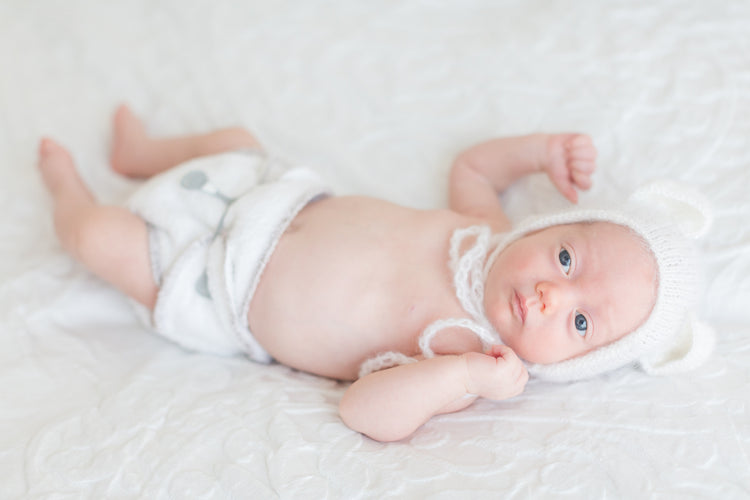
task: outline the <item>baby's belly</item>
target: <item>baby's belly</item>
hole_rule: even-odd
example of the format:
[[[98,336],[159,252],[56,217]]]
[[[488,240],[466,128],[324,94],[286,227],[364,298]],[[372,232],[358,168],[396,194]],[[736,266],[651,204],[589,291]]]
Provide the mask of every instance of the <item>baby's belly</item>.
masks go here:
[[[417,339],[423,328],[438,315],[440,310],[453,307],[455,300],[446,261],[449,235],[462,222],[452,212],[423,212],[399,207],[385,202],[363,198],[330,198],[313,204],[305,208],[282,237],[268,264],[251,303],[248,318],[250,329],[264,348],[280,362],[299,369],[334,378],[355,379],[360,363],[379,352],[394,350],[410,355],[417,353]]]

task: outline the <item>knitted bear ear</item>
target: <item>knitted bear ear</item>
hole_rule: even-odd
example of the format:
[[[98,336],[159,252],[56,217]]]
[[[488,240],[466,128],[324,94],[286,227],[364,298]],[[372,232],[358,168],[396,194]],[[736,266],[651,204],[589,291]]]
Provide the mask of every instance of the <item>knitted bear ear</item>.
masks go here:
[[[642,358],[639,363],[644,371],[653,375],[660,375],[688,371],[701,365],[712,353],[715,342],[715,331],[708,325],[698,320],[694,314],[690,314],[681,332],[673,340],[672,344],[659,354]]]
[[[711,225],[713,219],[710,204],[707,198],[695,189],[677,182],[666,180],[660,180],[651,182],[636,190],[630,197],[630,201],[638,204],[657,208],[662,212],[667,214],[677,225],[683,234],[691,238],[699,238],[706,234]]]

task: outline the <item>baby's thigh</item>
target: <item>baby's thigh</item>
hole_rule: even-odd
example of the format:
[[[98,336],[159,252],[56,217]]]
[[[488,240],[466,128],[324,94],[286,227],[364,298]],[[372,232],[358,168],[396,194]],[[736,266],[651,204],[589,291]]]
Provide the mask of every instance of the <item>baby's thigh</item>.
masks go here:
[[[148,230],[145,221],[123,207],[111,206],[101,206],[90,212],[78,229],[75,241],[77,257],[89,270],[149,309],[153,309],[158,291],[158,287],[152,275],[149,254]]]

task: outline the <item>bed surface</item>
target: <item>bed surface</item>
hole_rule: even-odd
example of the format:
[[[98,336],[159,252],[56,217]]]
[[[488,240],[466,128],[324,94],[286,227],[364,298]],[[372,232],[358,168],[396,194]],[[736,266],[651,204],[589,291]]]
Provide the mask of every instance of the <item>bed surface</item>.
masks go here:
[[[620,1],[337,2],[146,0],[122,2],[10,0],[0,3],[0,232],[0,498],[750,498],[750,195],[750,4],[743,2]],[[66,257],[53,236],[49,200],[34,167],[38,138],[48,134],[70,147],[86,180],[105,202],[121,203],[138,184],[112,174],[107,161],[112,113],[119,102],[129,102],[155,135],[196,132],[239,123],[253,129],[270,151],[318,170],[339,193],[372,195],[417,208],[445,207],[447,174],[452,157],[463,148],[488,137],[539,131],[585,131],[593,136],[601,154],[592,197],[621,197],[642,182],[664,176],[695,184],[713,203],[716,223],[704,243],[709,282],[699,313],[718,330],[717,351],[701,370],[676,377],[654,378],[626,369],[592,380],[562,385],[531,381],[523,395],[505,402],[480,401],[464,412],[437,417],[404,442],[381,444],[348,430],[337,417],[337,402],[347,385],[284,368],[189,353],[141,329],[127,301]],[[512,217],[564,204],[544,179],[530,178],[513,187],[504,200]]]

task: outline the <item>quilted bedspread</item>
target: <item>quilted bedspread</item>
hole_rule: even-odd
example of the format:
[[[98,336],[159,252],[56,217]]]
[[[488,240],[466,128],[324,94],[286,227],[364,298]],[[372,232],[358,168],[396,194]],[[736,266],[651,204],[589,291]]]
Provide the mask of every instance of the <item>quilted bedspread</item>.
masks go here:
[[[105,2],[81,0],[5,0],[0,3],[0,301],[0,498],[378,498],[750,498],[750,3],[744,1],[680,2],[672,0],[390,1],[135,0]],[[337,404],[347,385],[274,365],[190,353],[143,330],[125,298],[86,272],[62,251],[54,236],[49,199],[35,168],[38,139],[50,135],[70,147],[85,180],[105,203],[121,203],[139,184],[115,175],[107,164],[112,113],[118,103],[128,102],[157,136],[242,124],[255,132],[271,152],[315,168],[339,193],[372,195],[420,209],[446,206],[447,173],[456,152],[492,136],[544,131],[583,131],[592,135],[601,153],[592,196],[616,197],[653,178],[674,178],[693,184],[712,201],[716,223],[703,243],[708,282],[699,312],[718,331],[717,349],[704,368],[676,377],[650,377],[629,368],[578,383],[555,384],[532,380],[523,395],[503,402],[479,401],[463,412],[436,417],[404,441],[382,445],[348,429],[337,416]],[[565,203],[544,178],[533,177],[518,183],[502,198],[513,218]]]

